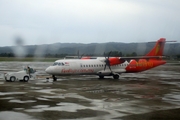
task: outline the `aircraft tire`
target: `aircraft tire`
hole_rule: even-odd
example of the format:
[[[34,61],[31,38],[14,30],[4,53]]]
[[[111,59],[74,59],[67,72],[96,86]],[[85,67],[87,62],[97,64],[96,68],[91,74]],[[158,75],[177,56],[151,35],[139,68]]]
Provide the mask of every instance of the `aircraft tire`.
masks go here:
[[[24,82],[28,82],[29,80],[29,76],[24,76],[23,80]]]
[[[11,82],[13,82],[17,79],[16,78],[15,76],[11,76],[10,79]]]
[[[119,75],[113,75],[114,80],[115,79],[119,79]]]
[[[104,76],[103,75],[99,75],[99,79],[104,79]]]

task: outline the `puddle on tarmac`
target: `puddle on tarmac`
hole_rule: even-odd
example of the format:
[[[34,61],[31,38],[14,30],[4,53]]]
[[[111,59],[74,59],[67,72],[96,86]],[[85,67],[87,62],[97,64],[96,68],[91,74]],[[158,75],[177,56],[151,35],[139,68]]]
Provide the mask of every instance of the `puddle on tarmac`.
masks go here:
[[[45,98],[41,97],[36,98],[39,100],[49,101],[50,100]]]
[[[179,95],[180,92],[171,92],[173,93],[166,94],[162,99],[167,102],[172,103],[170,104],[180,105],[180,93]]]
[[[25,94],[27,92],[0,92],[0,96],[9,95],[21,94]]]
[[[37,85],[53,85],[53,83],[51,82],[46,82],[42,83],[34,83]]]
[[[62,92],[67,90],[59,89],[45,89],[36,91],[37,92],[49,94],[57,94],[51,91],[58,91],[58,92],[62,91]]]
[[[3,100],[14,99],[14,97],[2,97],[4,98],[0,98],[1,99]]]
[[[42,89],[42,87],[36,87],[32,86],[34,87],[30,87],[31,89],[38,90]]]
[[[24,101],[18,100],[9,100],[9,102],[14,103],[28,103],[37,102],[34,100],[28,100]]]
[[[4,82],[0,82],[0,84],[4,84]]]
[[[15,110],[19,111],[20,110],[24,110],[24,108],[12,108]]]
[[[33,106],[33,108],[46,108],[50,106],[48,105],[36,105],[38,106]]]
[[[34,106],[32,107],[37,109],[27,109],[24,111],[29,112],[36,112],[51,111],[62,111],[73,112],[77,112],[77,110],[87,109],[87,107],[80,105],[72,103],[58,103],[60,104],[56,104],[58,105],[54,107],[49,107],[47,106],[39,108],[36,107],[38,106]]]
[[[34,118],[33,117],[26,114],[17,112],[9,111],[2,111],[4,112],[0,112],[0,120],[39,120]]]

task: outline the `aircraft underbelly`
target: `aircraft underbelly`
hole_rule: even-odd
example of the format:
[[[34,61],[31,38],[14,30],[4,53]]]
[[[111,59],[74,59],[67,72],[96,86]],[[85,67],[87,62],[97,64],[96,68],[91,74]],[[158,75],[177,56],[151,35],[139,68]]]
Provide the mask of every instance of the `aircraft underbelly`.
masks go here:
[[[124,69],[115,69],[117,70],[112,70],[113,72],[118,73],[123,73],[127,71]]]
[[[60,74],[61,75],[86,75],[89,74],[87,75],[95,74],[93,70],[89,69],[63,69]]]
[[[112,69],[112,71],[108,70],[103,71],[105,70],[96,71],[98,72],[95,74],[100,75],[106,75],[104,76],[108,75],[112,75],[112,73],[120,73],[118,74],[123,73],[125,73],[127,71],[124,69]]]

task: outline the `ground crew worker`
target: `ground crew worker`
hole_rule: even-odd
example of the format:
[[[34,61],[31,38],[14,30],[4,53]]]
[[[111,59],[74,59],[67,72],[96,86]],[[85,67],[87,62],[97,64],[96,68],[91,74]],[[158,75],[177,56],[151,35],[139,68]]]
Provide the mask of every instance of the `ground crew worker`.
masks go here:
[[[30,72],[30,67],[28,65],[27,70],[27,75],[28,73],[30,78],[31,77]]]

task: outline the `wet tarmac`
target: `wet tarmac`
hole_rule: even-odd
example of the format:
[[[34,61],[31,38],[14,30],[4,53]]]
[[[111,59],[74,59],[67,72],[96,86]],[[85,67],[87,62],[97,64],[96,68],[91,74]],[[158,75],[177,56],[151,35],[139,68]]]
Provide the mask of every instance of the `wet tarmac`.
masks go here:
[[[142,120],[147,119],[151,120],[158,119],[173,119],[175,120],[180,119],[180,66],[172,65],[164,65],[148,71],[137,73],[122,74],[119,80],[115,80],[110,77],[101,80],[96,76],[66,76],[61,77],[54,83],[52,79],[46,80],[47,75],[44,71],[44,69],[53,63],[47,62],[0,62],[0,120],[49,120],[68,119],[91,120],[107,120],[111,119],[130,120]],[[13,82],[6,82],[3,78],[3,73],[10,71],[18,71],[23,69],[23,66],[26,66],[29,65],[38,70],[38,75],[36,80],[31,80],[28,82],[21,82],[17,81]]]

